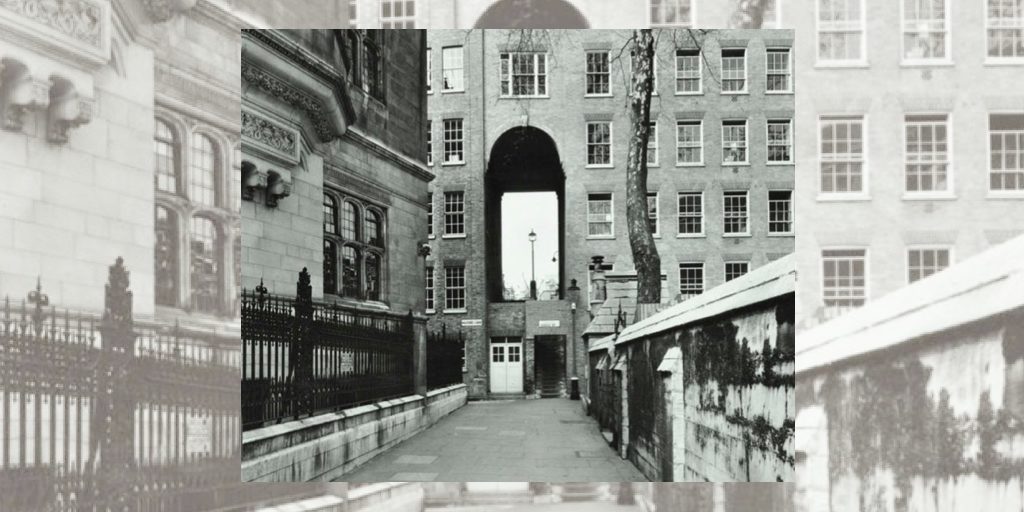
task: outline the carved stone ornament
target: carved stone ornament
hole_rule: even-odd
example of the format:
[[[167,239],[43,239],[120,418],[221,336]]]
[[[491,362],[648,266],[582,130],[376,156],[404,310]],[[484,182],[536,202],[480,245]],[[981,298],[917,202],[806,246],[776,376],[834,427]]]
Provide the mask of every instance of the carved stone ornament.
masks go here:
[[[3,129],[13,131],[20,131],[23,126],[25,113],[31,110],[39,110],[45,108],[49,102],[50,81],[42,80],[32,77],[27,67],[19,62],[5,59],[2,64],[3,68],[0,72],[0,113]]]
[[[308,116],[319,138],[326,142],[334,139],[334,131],[327,119],[323,105],[315,98],[271,74],[243,60],[242,67],[242,79],[246,82],[260,88],[272,96],[280,100],[304,111]]]
[[[177,13],[186,11],[195,5],[196,0],[142,0],[142,1],[154,22],[163,22],[169,20]]]
[[[266,203],[268,207],[277,207],[279,200],[290,195],[292,187],[290,177],[290,173],[284,173],[276,171],[268,171],[268,181],[266,191]]]
[[[241,136],[249,141],[282,155],[290,162],[297,161],[298,147],[298,131],[280,125],[249,111],[242,110],[242,119]]]
[[[27,19],[45,26],[71,38],[94,47],[99,48],[103,46],[105,16],[106,12],[102,2],[94,0],[0,0],[0,8]]]
[[[68,131],[83,124],[87,123],[92,119],[94,104],[92,99],[79,97],[73,86],[69,82],[59,79],[55,79],[52,88],[50,104],[47,110],[47,139],[51,142],[60,144],[68,142]]]

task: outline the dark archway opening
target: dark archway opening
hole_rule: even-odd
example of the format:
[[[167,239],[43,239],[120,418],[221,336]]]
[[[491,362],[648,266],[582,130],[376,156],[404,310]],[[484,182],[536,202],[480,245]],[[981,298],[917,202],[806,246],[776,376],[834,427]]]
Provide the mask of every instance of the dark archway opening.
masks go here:
[[[553,192],[557,199],[556,212],[552,212],[557,219],[557,224],[549,231],[557,237],[558,252],[564,255],[564,189],[565,177],[555,142],[548,134],[537,128],[527,126],[513,128],[502,134],[492,147],[485,180],[486,194],[485,206],[487,223],[486,236],[488,279],[487,288],[490,301],[504,301],[506,285],[503,273],[502,237],[503,225],[502,203],[504,195],[523,192]],[[563,293],[564,271],[563,258],[558,257],[557,265],[557,298],[561,298]],[[530,248],[524,232],[522,238],[523,250],[518,252],[530,258]],[[551,254],[536,253],[536,259],[551,259]]]
[[[477,21],[475,28],[510,29],[524,28],[541,29],[585,29],[590,28],[586,18],[571,4],[563,0],[500,0],[485,11]]]

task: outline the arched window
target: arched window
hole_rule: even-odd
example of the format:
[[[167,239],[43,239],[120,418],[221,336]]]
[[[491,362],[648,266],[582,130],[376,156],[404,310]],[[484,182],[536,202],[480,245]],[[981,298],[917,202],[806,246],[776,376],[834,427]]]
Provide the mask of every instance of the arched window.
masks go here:
[[[175,214],[163,206],[157,206],[155,210],[155,300],[157,305],[172,306],[177,306],[178,298],[178,230]]]
[[[361,298],[361,277],[360,272],[361,264],[359,251],[355,248],[351,246],[345,246],[342,248],[341,267],[341,273],[342,281],[341,292],[342,296],[359,299]]]
[[[382,220],[380,214],[373,210],[367,210],[365,217],[365,240],[368,244],[379,247],[383,246],[383,237],[381,232],[382,226]]]
[[[324,245],[323,279],[324,293],[337,293],[337,246],[333,241],[325,240]]]
[[[337,234],[337,208],[336,201],[330,196],[324,193],[323,204],[324,219],[323,222],[325,233]]]
[[[358,229],[359,223],[358,219],[359,213],[357,206],[352,201],[344,201],[342,206],[341,229],[341,237],[349,241],[354,241],[359,240],[358,234]]]
[[[155,122],[154,140],[155,176],[157,190],[174,194],[178,193],[178,168],[176,154],[176,142],[174,133],[168,124],[158,118]]]
[[[219,309],[220,270],[221,270],[219,250],[218,251],[219,238],[216,226],[212,220],[204,217],[193,217],[191,223],[190,241],[191,281],[191,305],[194,310],[210,313],[217,313]]]
[[[194,134],[192,141],[192,160],[190,182],[190,192],[191,200],[199,205],[214,206],[217,200],[216,187],[216,165],[215,146],[210,137],[202,134]]]
[[[365,258],[365,299],[370,300],[379,301],[381,298],[380,287],[381,289],[381,259],[379,255],[373,252],[367,252]]]

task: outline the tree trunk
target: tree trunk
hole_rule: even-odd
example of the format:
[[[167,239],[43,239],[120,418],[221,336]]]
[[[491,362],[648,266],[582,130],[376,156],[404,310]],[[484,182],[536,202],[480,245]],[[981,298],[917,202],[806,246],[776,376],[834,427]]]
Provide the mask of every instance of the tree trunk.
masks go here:
[[[651,29],[634,30],[632,46],[632,73],[629,96],[631,132],[627,161],[626,206],[628,235],[638,280],[637,289],[638,314],[642,308],[641,304],[660,304],[661,280],[660,258],[652,235],[648,218],[647,193],[647,146],[650,133],[650,108],[653,83],[654,40]]]

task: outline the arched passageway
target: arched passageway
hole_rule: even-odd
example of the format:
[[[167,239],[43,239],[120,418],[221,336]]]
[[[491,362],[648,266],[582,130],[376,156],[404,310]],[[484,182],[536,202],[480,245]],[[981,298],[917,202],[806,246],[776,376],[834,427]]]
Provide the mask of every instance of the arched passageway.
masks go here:
[[[475,28],[500,28],[509,29],[522,28],[545,29],[583,29],[590,28],[586,18],[569,2],[562,0],[500,0],[487,9],[477,21]]]

